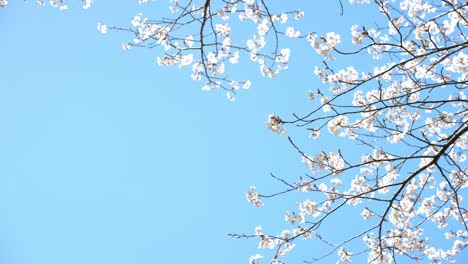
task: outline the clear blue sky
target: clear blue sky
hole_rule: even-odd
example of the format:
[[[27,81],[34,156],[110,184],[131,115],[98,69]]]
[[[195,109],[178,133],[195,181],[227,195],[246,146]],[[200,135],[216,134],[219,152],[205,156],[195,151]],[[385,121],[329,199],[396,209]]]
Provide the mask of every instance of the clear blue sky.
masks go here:
[[[49,7],[39,7],[32,1],[10,1],[8,8],[0,11],[0,202],[0,264],[62,264],[187,263],[224,264],[247,263],[249,256],[257,253],[257,240],[238,240],[228,237],[226,233],[252,233],[256,225],[261,224],[275,232],[287,226],[281,222],[285,209],[294,207],[294,201],[272,201],[273,206],[257,209],[246,203],[245,193],[251,184],[260,189],[274,190],[282,188],[269,177],[270,173],[294,179],[308,170],[285,138],[269,132],[263,123],[271,112],[285,115],[308,108],[307,91],[321,85],[312,73],[314,65],[321,62],[312,49],[292,50],[291,68],[274,80],[253,78],[253,88],[240,94],[234,103],[229,102],[223,93],[205,93],[189,76],[189,70],[159,67],[156,63],[157,50],[133,49],[124,53],[119,45],[132,37],[115,31],[102,36],[96,29],[97,22],[127,26],[134,15],[141,11],[137,3],[112,3],[122,1],[97,1],[91,9],[85,11],[73,3],[65,13]],[[322,32],[338,27],[348,33],[351,19],[365,19],[361,16],[339,17],[338,1],[291,1],[292,9],[305,9],[308,30]],[[290,261],[307,260],[306,252],[322,250],[308,243]],[[329,235],[346,231],[346,226],[329,227]],[[166,1],[159,1],[158,8],[166,5]],[[307,43],[302,42],[298,47],[305,47]]]

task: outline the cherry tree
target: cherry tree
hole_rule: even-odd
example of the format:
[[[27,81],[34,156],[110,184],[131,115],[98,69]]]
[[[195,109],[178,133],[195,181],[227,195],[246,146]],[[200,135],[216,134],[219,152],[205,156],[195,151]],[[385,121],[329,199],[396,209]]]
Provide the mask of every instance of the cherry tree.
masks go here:
[[[463,89],[467,89],[468,57],[464,52],[467,47],[468,3],[455,1],[373,1],[387,23],[376,26],[351,25],[351,41],[357,48],[350,50],[340,49],[341,36],[332,32],[322,35],[308,35],[309,43],[323,59],[323,65],[315,67],[314,72],[326,88],[309,93],[309,99],[318,101],[316,107],[309,113],[282,118],[273,114],[269,116],[266,124],[271,131],[286,135],[286,126],[309,130],[311,140],[319,140],[324,130],[334,136],[346,139],[360,147],[352,153],[345,153],[339,149],[307,154],[289,137],[290,144],[299,152],[303,163],[309,167],[311,173],[294,181],[276,178],[285,184],[285,189],[269,194],[260,194],[251,186],[246,198],[256,206],[263,206],[262,199],[298,192],[308,193],[307,198],[297,203],[297,207],[284,215],[291,227],[278,234],[265,234],[259,226],[253,235],[233,235],[237,237],[260,237],[259,247],[274,249],[271,263],[277,263],[302,239],[317,239],[330,246],[331,250],[311,261],[322,259],[336,252],[341,262],[349,262],[357,255],[368,254],[368,263],[395,263],[401,258],[434,263],[449,262],[468,245],[468,212],[462,195],[468,185],[466,161],[467,137],[467,99]],[[367,223],[366,227],[338,243],[329,242],[320,229],[323,222],[340,221],[333,216],[347,207],[353,207]],[[341,56],[354,56],[364,54],[369,58],[369,68],[357,69],[353,66],[343,67],[339,62]],[[452,245],[444,248],[439,239],[432,239],[424,232],[434,225]],[[251,263],[259,263],[261,255],[251,257]],[[359,246],[351,243],[358,239],[364,242]],[[362,5],[371,1],[357,1]],[[347,249],[348,244],[354,251]]]
[[[468,246],[468,210],[464,196],[468,183],[466,151],[468,147],[468,99],[464,93],[468,82],[468,2],[453,0],[349,0],[350,4],[372,4],[379,23],[370,20],[368,25],[349,25],[349,35],[342,37],[334,32],[304,33],[290,25],[291,20],[300,20],[305,14],[300,10],[274,10],[268,0],[170,0],[168,18],[149,18],[140,13],[136,14],[128,26],[110,26],[99,23],[97,29],[102,33],[113,31],[128,33],[133,37],[121,45],[124,50],[139,47],[160,49],[158,64],[168,66],[191,67],[191,79],[202,83],[202,89],[208,91],[223,90],[232,101],[241,89],[249,89],[252,83],[243,76],[231,76],[229,68],[246,58],[257,65],[262,76],[273,78],[288,67],[290,49],[283,46],[284,39],[296,39],[314,50],[323,62],[315,67],[314,73],[323,83],[322,87],[307,94],[314,106],[310,112],[288,116],[268,115],[266,123],[268,129],[287,138],[309,172],[294,180],[271,175],[285,187],[270,193],[258,192],[256,187],[249,187],[246,197],[251,204],[261,208],[271,197],[292,196],[301,199],[284,215],[289,228],[273,233],[266,232],[259,225],[252,234],[232,234],[233,237],[258,239],[260,252],[249,260],[252,264],[264,262],[287,263],[287,254],[299,244],[307,244],[307,240],[317,240],[330,249],[321,255],[311,255],[306,262],[335,258],[346,263],[359,256],[367,255],[368,263],[396,263],[400,259],[433,263],[450,262]],[[349,208],[362,218],[363,228],[337,242],[329,240],[321,228],[325,223],[341,221],[336,216]],[[310,138],[310,145],[328,135],[356,146],[352,149],[323,149],[310,153],[287,133],[289,129]],[[364,65],[344,65],[342,58],[349,57],[367,61]],[[63,10],[68,8],[64,0],[51,0],[50,4]],[[245,39],[239,29],[253,31],[251,38]],[[427,230],[438,230],[441,239],[428,235]],[[83,7],[88,8],[93,0],[83,0]],[[7,7],[7,0],[0,0],[0,7]],[[345,3],[338,1],[344,13]],[[147,4],[148,0],[139,0],[139,4]]]

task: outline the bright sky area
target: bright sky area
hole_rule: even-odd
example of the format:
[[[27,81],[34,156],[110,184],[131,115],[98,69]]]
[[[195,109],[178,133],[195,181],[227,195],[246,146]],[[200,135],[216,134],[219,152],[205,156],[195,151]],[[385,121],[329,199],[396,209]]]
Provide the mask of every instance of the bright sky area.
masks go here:
[[[102,35],[96,30],[97,22],[128,27],[135,14],[142,11],[155,18],[159,9],[167,7],[167,1],[158,1],[142,8],[134,1],[97,1],[91,9],[84,10],[76,3],[69,4],[70,10],[64,12],[48,7],[40,7],[33,1],[10,1],[9,7],[0,11],[0,123],[0,263],[10,264],[199,263],[248,263],[248,257],[257,253],[257,240],[240,240],[228,237],[227,233],[253,233],[257,224],[264,224],[264,229],[279,231],[286,226],[282,221],[285,210],[295,206],[295,200],[275,199],[274,205],[259,209],[247,204],[245,193],[250,185],[256,185],[258,190],[277,190],[283,187],[270,178],[270,173],[294,179],[308,170],[300,162],[300,156],[283,137],[266,130],[265,122],[269,113],[287,114],[308,109],[307,91],[321,85],[312,73],[314,65],[321,62],[305,41],[292,44],[292,60],[289,69],[273,80],[259,78],[257,66],[249,64],[244,57],[243,71],[237,70],[236,75],[251,74],[253,87],[239,94],[236,102],[229,102],[223,92],[208,93],[201,90],[201,84],[190,80],[189,69],[166,68],[157,66],[158,49],[132,49],[124,52],[119,45],[133,37],[119,31]],[[338,1],[290,1],[291,9],[304,9],[306,13],[304,24],[310,31],[325,32],[337,27],[348,33],[353,20],[365,18],[356,6],[340,18]],[[312,244],[304,244],[301,250],[291,256],[290,263],[297,263],[324,249]],[[345,225],[327,227],[330,236],[350,229]],[[309,148],[320,150],[320,144]]]

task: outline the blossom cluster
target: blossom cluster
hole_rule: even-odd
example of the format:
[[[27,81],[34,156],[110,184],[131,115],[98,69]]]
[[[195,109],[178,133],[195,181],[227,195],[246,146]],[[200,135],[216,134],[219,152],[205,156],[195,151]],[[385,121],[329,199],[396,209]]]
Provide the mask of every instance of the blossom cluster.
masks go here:
[[[263,206],[263,203],[261,202],[259,194],[256,192],[255,187],[251,186],[249,189],[249,190],[246,195],[248,202],[258,207]]]
[[[68,9],[68,5],[65,2],[67,1],[63,0],[50,0],[48,1],[51,7],[58,8],[63,11]],[[83,9],[87,9],[90,8],[94,0],[81,0]],[[46,1],[44,0],[36,0],[39,5],[44,6]],[[8,2],[5,0],[4,0],[4,2]],[[0,6],[2,6],[0,1]]]
[[[165,53],[157,59],[158,65],[183,67],[192,66],[191,78],[196,81],[205,81],[201,88],[206,91],[212,91],[222,89],[226,91],[228,99],[234,100],[240,87],[248,89],[252,83],[248,80],[239,80],[233,79],[227,75],[226,68],[239,62],[242,54],[249,56],[250,60],[258,64],[260,72],[264,77],[272,78],[277,76],[281,71],[287,69],[291,52],[289,48],[279,48],[277,42],[274,46],[268,45],[268,39],[275,38],[279,39],[283,36],[293,39],[301,37],[301,32],[287,24],[291,17],[299,21],[305,14],[300,11],[288,11],[275,14],[270,12],[264,3],[250,0],[228,1],[219,4],[212,1],[203,1],[197,5],[191,1],[186,3],[176,0],[170,0],[170,11],[174,18],[162,20],[152,20],[145,17],[140,13],[135,16],[131,22],[131,29],[112,26],[100,26],[98,31],[105,33],[110,29],[120,31],[127,31],[133,33],[136,37],[131,41],[125,43],[121,46],[126,50],[132,47],[149,47],[162,46]],[[255,32],[251,38],[243,39],[231,29],[236,20],[243,23],[246,28],[253,21]],[[200,33],[196,34],[187,34],[192,31]],[[141,5],[148,1],[140,1]]]

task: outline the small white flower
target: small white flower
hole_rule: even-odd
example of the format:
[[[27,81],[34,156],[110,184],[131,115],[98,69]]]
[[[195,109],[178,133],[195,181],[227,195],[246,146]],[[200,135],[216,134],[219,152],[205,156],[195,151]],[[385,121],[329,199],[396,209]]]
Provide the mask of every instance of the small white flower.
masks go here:
[[[300,11],[296,13],[295,18],[297,20],[299,20],[303,18],[304,16],[304,12],[302,11]]]
[[[98,31],[103,34],[107,33],[108,28],[107,27],[107,26],[100,23],[98,23],[97,28]]]
[[[255,256],[251,256],[249,259],[249,264],[256,264],[260,263],[259,260],[260,259],[264,257],[262,255],[256,254]]]
[[[320,128],[313,128],[311,131],[310,135],[308,136],[312,139],[317,139],[320,135]]]
[[[129,43],[123,43],[122,45],[122,49],[125,50],[131,49],[129,48],[131,47]]]
[[[286,134],[287,132],[282,126],[283,122],[279,117],[273,114],[270,114],[266,123],[267,127],[272,131],[281,135]]]
[[[235,101],[235,94],[232,92],[230,91],[226,93],[228,100],[232,102],[233,101]]]
[[[361,214],[362,217],[366,220],[368,220],[374,216],[374,213],[369,210],[366,208]]]
[[[242,87],[244,89],[249,89],[251,87],[251,83],[248,79],[247,81],[245,81]]]
[[[83,3],[83,8],[86,9],[90,8],[92,3],[93,3],[93,0],[84,0]]]
[[[339,256],[341,260],[342,261],[346,263],[348,263],[352,260],[351,259],[352,254],[349,252],[345,250],[343,249],[345,248],[341,248],[338,253]]]

